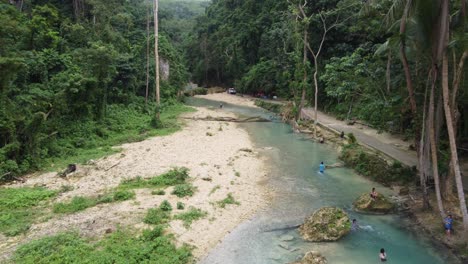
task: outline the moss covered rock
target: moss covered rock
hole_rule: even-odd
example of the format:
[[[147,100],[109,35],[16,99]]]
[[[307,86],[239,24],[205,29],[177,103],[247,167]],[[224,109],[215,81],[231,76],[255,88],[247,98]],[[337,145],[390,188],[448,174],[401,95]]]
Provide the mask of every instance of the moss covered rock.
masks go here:
[[[393,203],[388,200],[384,195],[379,193],[376,199],[371,198],[369,193],[364,193],[353,203],[355,210],[360,212],[380,214],[385,214],[393,211],[395,207]]]
[[[302,260],[295,262],[289,264],[326,264],[327,262],[326,258],[324,257],[319,253],[314,251],[309,251],[311,252],[306,253]]]
[[[325,241],[336,241],[350,232],[351,224],[348,215],[342,209],[334,207],[324,207],[314,212],[311,216],[307,218],[304,224],[299,227],[299,231],[302,236],[305,240],[314,242]]]

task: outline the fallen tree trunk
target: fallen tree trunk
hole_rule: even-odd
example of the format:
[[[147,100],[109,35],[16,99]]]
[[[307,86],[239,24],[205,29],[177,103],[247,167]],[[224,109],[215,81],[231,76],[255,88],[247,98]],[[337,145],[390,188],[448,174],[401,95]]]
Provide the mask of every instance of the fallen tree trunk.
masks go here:
[[[230,122],[235,122],[239,123],[250,122],[270,122],[272,121],[264,118],[258,117],[252,117],[240,119],[232,117],[213,117],[207,116],[209,117],[199,117],[201,118],[193,117],[183,117],[183,119],[186,119],[200,121],[211,121]]]

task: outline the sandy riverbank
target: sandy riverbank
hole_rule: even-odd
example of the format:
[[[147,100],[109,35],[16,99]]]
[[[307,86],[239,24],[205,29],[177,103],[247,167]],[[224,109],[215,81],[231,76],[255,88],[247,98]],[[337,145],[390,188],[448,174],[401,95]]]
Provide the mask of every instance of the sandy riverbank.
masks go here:
[[[115,187],[123,180],[138,177],[150,177],[164,173],[174,167],[186,167],[190,170],[191,182],[198,190],[192,197],[182,198],[171,195],[172,187],[168,188],[165,195],[152,195],[151,190],[145,189],[136,190],[136,199],[123,202],[99,205],[80,212],[63,216],[55,215],[45,222],[33,225],[26,235],[9,238],[0,235],[0,256],[10,256],[17,246],[31,240],[65,231],[75,230],[84,236],[98,238],[104,235],[108,229],[115,230],[117,226],[141,229],[149,227],[141,222],[148,209],[156,207],[164,200],[168,200],[174,207],[178,201],[184,202],[186,210],[191,206],[207,211],[208,216],[193,223],[187,230],[180,220],[173,220],[170,224],[170,232],[174,234],[178,244],[187,243],[195,247],[194,255],[198,258],[203,256],[220,241],[223,237],[240,223],[251,217],[254,213],[268,205],[270,194],[262,182],[266,179],[266,169],[264,160],[258,154],[247,132],[234,123],[185,120],[186,125],[181,131],[168,136],[151,138],[141,142],[122,145],[122,152],[98,160],[91,165],[78,166],[78,170],[66,179],[58,178],[54,172],[30,176],[26,183],[13,185],[9,187],[42,186],[57,190],[64,186],[70,186],[74,189],[60,195],[54,202],[67,201],[76,196],[93,196],[104,193],[109,189]],[[233,114],[216,109],[197,108],[198,112],[186,114],[185,117],[228,116],[234,118]],[[230,193],[241,205],[228,205],[224,210],[215,203],[226,198]],[[215,95],[213,99],[218,100],[219,96]],[[175,213],[183,212],[174,209]]]

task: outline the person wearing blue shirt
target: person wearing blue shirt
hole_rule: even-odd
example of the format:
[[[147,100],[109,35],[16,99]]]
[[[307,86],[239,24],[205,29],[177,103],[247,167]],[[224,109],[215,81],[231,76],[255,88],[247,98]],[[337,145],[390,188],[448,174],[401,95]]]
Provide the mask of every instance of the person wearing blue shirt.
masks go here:
[[[450,237],[452,229],[453,220],[452,215],[448,215],[444,220],[444,227],[446,231],[447,236]]]
[[[323,162],[321,162],[319,166],[319,169],[320,173],[323,173],[325,169],[325,166]]]

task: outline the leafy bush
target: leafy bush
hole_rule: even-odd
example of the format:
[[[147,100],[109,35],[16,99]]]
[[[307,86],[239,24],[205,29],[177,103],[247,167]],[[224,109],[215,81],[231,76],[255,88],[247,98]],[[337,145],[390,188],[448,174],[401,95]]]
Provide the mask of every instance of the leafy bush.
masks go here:
[[[177,209],[179,210],[183,210],[185,208],[185,204],[181,202],[177,202]]]
[[[349,144],[354,144],[358,141],[357,140],[353,133],[348,133],[347,136],[349,140]]]
[[[180,198],[181,197],[192,196],[197,189],[196,187],[195,187],[191,184],[180,184],[175,186],[173,192],[172,190],[172,194],[173,194]]]
[[[24,188],[0,188],[0,232],[7,236],[14,236],[27,231],[36,218],[43,215],[43,210],[41,207],[41,203],[50,199],[56,196],[57,192],[43,188],[31,188],[28,187]]]
[[[166,200],[165,200],[160,204],[159,209],[160,209],[164,211],[168,212],[172,211],[172,207],[170,203]]]
[[[163,224],[167,223],[170,219],[170,214],[166,211],[161,210],[163,209],[157,208],[152,208],[150,209],[149,209],[144,219],[144,223],[156,225]]]
[[[163,190],[155,190],[151,192],[151,194],[156,195],[165,195],[165,191]]]
[[[127,200],[132,199],[135,197],[135,192],[127,190],[118,190],[113,193],[113,201],[123,201]]]
[[[208,215],[208,213],[197,208],[191,207],[190,207],[188,211],[183,213],[178,214],[174,216],[174,219],[182,220],[184,222],[184,226],[187,228],[189,228],[191,226],[192,222],[202,218]]]
[[[187,91],[185,91],[184,94],[186,96],[205,95],[208,94],[208,89],[204,88],[197,88]]]

